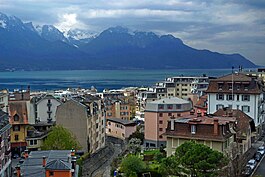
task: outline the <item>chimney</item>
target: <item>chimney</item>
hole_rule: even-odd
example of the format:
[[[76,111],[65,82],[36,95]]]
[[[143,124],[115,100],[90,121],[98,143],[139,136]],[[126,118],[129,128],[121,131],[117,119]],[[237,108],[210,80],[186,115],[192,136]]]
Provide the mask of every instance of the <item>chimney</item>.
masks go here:
[[[71,156],[75,156],[75,151],[72,147],[71,154]]]
[[[194,115],[195,111],[193,110],[191,110],[190,113],[190,115]]]
[[[218,135],[218,126],[219,126],[218,122],[218,118],[214,118],[214,135]]]
[[[16,171],[17,177],[21,177],[21,173],[20,166],[19,164],[15,167],[16,169]]]
[[[174,124],[175,122],[173,118],[171,121],[170,119],[171,125],[170,127],[172,128],[169,130],[173,131],[174,129]]]
[[[27,148],[24,152],[24,158],[27,159],[29,155],[28,152]]]
[[[44,168],[46,165],[46,156],[43,156],[43,161],[42,164]]]
[[[199,111],[198,113],[197,111],[197,117],[201,117],[202,115],[203,114]]]

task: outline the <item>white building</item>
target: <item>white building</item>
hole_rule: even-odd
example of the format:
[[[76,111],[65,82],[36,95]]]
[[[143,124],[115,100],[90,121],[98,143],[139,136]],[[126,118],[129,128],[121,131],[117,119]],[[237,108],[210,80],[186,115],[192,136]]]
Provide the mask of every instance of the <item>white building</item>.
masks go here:
[[[8,91],[6,90],[1,90],[0,93],[0,110],[5,111],[3,112],[8,112]]]
[[[208,95],[208,114],[212,114],[218,110],[222,108],[227,107],[234,109],[239,109],[245,113],[253,119],[257,128],[257,134],[262,134],[262,125],[264,122],[264,85],[262,81],[256,78],[247,76],[243,74],[239,73],[234,73],[236,74],[231,74],[221,77],[217,79],[211,80],[208,88],[206,92]]]
[[[31,114],[30,124],[34,124],[40,122],[55,122],[56,120],[55,116],[56,114],[57,107],[62,104],[60,100],[56,99],[54,96],[50,95],[44,95],[40,97],[33,97],[31,100],[31,105],[30,110]]]

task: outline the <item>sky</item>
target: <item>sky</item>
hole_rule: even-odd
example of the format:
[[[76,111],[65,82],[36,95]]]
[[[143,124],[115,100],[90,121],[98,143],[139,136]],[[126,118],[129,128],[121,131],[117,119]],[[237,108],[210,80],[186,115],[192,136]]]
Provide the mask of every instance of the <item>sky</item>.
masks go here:
[[[17,16],[25,22],[31,21],[36,25],[50,24],[56,26],[59,30],[64,31],[71,29],[81,29],[93,32],[100,32],[109,27],[118,26],[123,26],[132,30],[143,31],[152,31],[160,35],[165,34],[171,34],[178,38],[182,39],[185,44],[198,49],[209,49],[209,50],[227,54],[238,53],[242,55],[258,65],[265,65],[265,0],[196,0],[192,1],[186,0],[0,0],[0,12]]]

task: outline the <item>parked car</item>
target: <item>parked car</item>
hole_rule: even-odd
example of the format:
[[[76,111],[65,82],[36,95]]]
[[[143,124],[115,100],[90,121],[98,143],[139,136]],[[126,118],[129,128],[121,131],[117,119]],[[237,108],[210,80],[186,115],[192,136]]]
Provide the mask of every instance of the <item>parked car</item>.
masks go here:
[[[18,154],[14,154],[13,157],[15,159],[19,158],[19,155]]]
[[[254,159],[258,162],[261,160],[262,156],[263,155],[259,152],[257,152],[254,157]]]
[[[257,162],[254,160],[256,159],[252,159],[248,161],[247,166],[248,167],[252,168],[250,169],[253,170],[254,170],[255,166],[256,168]]]
[[[243,170],[242,175],[244,177],[249,177],[252,173],[253,171],[249,166],[245,166],[247,167]]]
[[[264,155],[265,151],[265,147],[263,146],[261,146],[259,147],[257,152],[261,153],[261,155]]]

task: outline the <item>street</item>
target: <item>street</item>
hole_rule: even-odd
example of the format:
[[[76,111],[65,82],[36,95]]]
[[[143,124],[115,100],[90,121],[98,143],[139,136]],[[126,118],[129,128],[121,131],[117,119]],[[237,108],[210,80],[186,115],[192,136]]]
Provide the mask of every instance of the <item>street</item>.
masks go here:
[[[265,177],[265,158],[263,157],[262,161],[259,163],[257,168],[253,176],[255,177],[257,175],[264,177]]]

